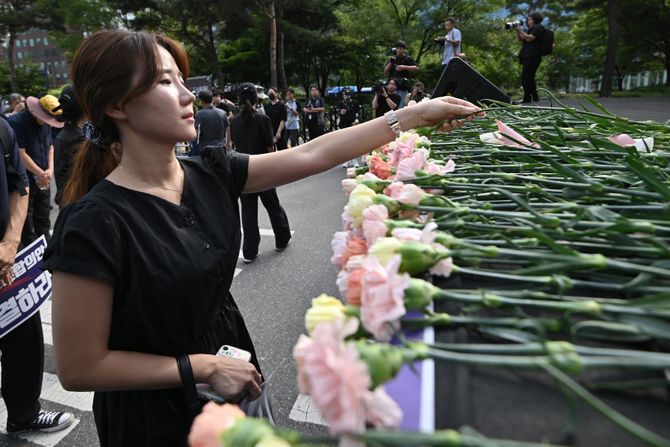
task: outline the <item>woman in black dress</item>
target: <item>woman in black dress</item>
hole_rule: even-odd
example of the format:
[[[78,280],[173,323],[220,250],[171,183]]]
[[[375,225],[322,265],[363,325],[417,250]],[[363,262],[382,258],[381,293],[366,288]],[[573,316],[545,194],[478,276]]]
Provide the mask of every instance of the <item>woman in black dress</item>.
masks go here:
[[[242,194],[240,200],[242,207],[243,242],[242,247],[243,259],[245,263],[252,263],[259,254],[260,234],[258,224],[258,199],[260,199],[268,214],[275,237],[276,250],[283,251],[287,246],[291,237],[290,228],[287,216],[280,203],[275,187],[264,191]],[[229,143],[233,144],[236,151],[245,154],[262,154],[274,151],[273,131],[270,117],[255,112],[255,107],[258,101],[255,85],[250,83],[245,83],[240,86],[238,94],[241,110],[240,114],[231,120]]]
[[[470,103],[452,98],[435,100],[311,141],[297,150],[248,155],[217,148],[186,160],[178,160],[173,149],[176,142],[194,139],[193,96],[182,81],[188,72],[188,59],[181,45],[166,37],[142,32],[102,31],[87,38],[75,56],[72,69],[77,98],[91,123],[84,125],[85,144],[77,153],[73,173],[62,198],[63,208],[45,257],[45,267],[53,272],[53,321],[55,356],[59,377],[66,390],[95,390],[94,413],[101,446],[184,446],[197,405],[194,382],[208,383],[215,392],[232,401],[259,396],[261,379],[251,339],[229,291],[240,246],[239,216],[236,202],[241,193],[262,191],[326,170],[392,140],[399,125],[403,129],[449,121],[447,130],[461,124],[457,116],[471,116],[478,110]],[[252,352],[251,363],[214,355],[223,343]]]

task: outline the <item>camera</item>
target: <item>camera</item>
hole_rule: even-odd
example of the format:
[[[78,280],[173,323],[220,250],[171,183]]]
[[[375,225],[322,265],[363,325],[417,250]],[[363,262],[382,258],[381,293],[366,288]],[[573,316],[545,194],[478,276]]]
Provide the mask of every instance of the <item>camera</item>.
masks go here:
[[[374,94],[381,94],[383,89],[384,89],[385,82],[380,80],[381,81],[377,81],[373,84],[372,89]]]
[[[521,26],[523,26],[523,20],[517,20],[519,21],[509,22],[505,23],[505,29],[507,30],[511,29],[515,29]]]

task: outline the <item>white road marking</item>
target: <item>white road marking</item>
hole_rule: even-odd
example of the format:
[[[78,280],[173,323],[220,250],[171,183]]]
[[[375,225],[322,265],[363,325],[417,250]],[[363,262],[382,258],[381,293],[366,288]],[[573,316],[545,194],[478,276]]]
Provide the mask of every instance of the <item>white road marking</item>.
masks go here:
[[[299,394],[289,414],[289,418],[298,422],[309,423],[321,425],[328,425],[318,410],[315,405],[312,404],[311,397],[303,394]]]

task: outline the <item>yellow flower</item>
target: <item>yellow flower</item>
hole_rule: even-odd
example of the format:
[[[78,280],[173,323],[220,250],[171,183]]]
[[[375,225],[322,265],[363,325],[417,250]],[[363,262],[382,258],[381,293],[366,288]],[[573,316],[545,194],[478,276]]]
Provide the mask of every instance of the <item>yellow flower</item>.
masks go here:
[[[311,334],[316,327],[318,325],[324,322],[334,321],[344,316],[344,306],[341,301],[336,298],[325,294],[320,295],[312,300],[312,307],[308,309],[305,315],[305,325],[308,333]]]
[[[365,185],[359,184],[351,193],[349,197],[349,201],[346,208],[347,212],[352,219],[354,228],[360,228],[363,220],[362,214],[365,209],[373,203],[373,199],[376,195],[375,191]]]
[[[254,447],[291,447],[289,443],[285,440],[281,438],[274,435],[265,435]]]
[[[378,239],[369,249],[369,254],[375,256],[380,263],[385,266],[391,259],[398,252],[402,245],[402,242],[393,237],[383,237]]]

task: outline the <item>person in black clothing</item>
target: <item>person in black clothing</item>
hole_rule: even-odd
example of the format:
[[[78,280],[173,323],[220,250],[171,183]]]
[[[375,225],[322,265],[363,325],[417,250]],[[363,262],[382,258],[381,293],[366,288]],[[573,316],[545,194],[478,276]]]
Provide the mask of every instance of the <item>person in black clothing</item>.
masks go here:
[[[51,128],[62,128],[64,124],[56,119],[62,112],[58,109],[59,104],[57,98],[51,95],[45,95],[40,98],[29,96],[27,100],[27,108],[21,112],[12,115],[7,119],[14,130],[19,147],[19,153],[28,174],[30,182],[29,203],[28,214],[25,221],[22,239],[23,245],[27,246],[42,235],[49,241],[51,225],[50,219],[51,203],[50,185],[54,170],[54,149]]]
[[[521,79],[524,92],[523,103],[528,103],[539,100],[535,76],[541,62],[542,56],[542,40],[544,36],[544,28],[540,25],[543,20],[543,15],[538,12],[533,12],[527,18],[527,23],[528,29],[526,33],[519,27],[515,28],[518,40],[522,42],[522,46],[519,55],[519,60],[522,67]]]
[[[198,98],[201,101],[202,107],[195,115],[195,125],[198,132],[198,138],[197,142],[200,150],[208,146],[213,146],[222,147],[226,145],[226,133],[229,123],[226,113],[222,110],[213,106],[213,96],[211,91],[207,90],[201,90],[198,94]]]
[[[280,99],[275,88],[270,88],[267,93],[270,102],[264,105],[265,114],[270,118],[272,126],[274,145],[277,150],[281,150],[286,149],[286,140],[284,137],[284,130],[287,119],[287,112],[285,104]]]
[[[342,96],[342,100],[338,102],[335,108],[337,114],[339,118],[339,128],[346,128],[351,126],[357,118],[360,110],[360,107],[357,101],[351,98],[351,90],[347,88],[343,90]]]
[[[46,411],[41,409],[39,398],[41,393],[44,362],[44,344],[40,313],[38,311],[0,339],[0,346],[2,370],[2,397],[7,408],[7,433],[14,434],[29,430],[38,431],[57,431],[67,427],[74,421],[71,414],[58,411]],[[6,154],[10,157],[0,156],[0,288],[10,286],[14,280],[12,269],[21,240],[22,227],[27,214],[28,202],[27,188],[29,184],[25,169],[19,155],[19,150],[13,130],[4,119],[0,119],[0,154]],[[5,161],[10,161],[11,166],[6,166]]]
[[[287,246],[291,237],[290,227],[287,216],[279,201],[275,187],[261,192],[242,194],[240,198],[242,207],[243,245],[242,250],[244,263],[252,263],[259,255],[260,234],[258,226],[258,201],[259,197],[268,214],[275,237],[276,251],[283,251]],[[274,151],[274,145],[275,141],[270,118],[266,115],[256,113],[255,108],[258,98],[255,85],[251,83],[243,83],[240,87],[238,93],[239,102],[242,109],[240,114],[231,121],[231,137],[233,145],[238,152],[246,154],[260,154]]]
[[[448,131],[464,124],[460,116],[472,117],[479,110],[468,102],[454,98],[439,98],[397,111],[386,119],[374,119],[303,144],[298,150],[266,152],[271,144],[270,120],[246,115],[253,127],[264,121],[265,138],[248,131],[249,141],[235,140],[244,135],[244,114],[233,121],[232,136],[240,148],[247,147],[252,155],[227,149],[205,148],[199,157],[176,158],[175,143],[195,139],[193,108],[194,96],[184,84],[190,68],[183,46],[166,36],[139,31],[113,30],[97,32],[86,38],[75,55],[71,68],[76,95],[88,120],[82,131],[87,139],[77,152],[73,171],[63,194],[61,211],[42,266],[53,273],[52,316],[55,360],[60,382],[66,390],[95,391],[93,410],[101,447],[184,447],[195,414],[202,408],[196,394],[196,383],[208,384],[215,393],[232,402],[258,399],[263,379],[253,343],[230,291],[238,260],[241,238],[238,200],[241,194],[265,191],[326,170],[392,141],[401,129],[439,125]],[[251,362],[214,355],[223,344],[250,351]],[[250,113],[252,87],[245,111]]]
[[[372,108],[375,112],[375,117],[381,117],[388,111],[397,109],[401,101],[401,97],[396,92],[397,83],[395,79],[391,79],[375,93],[372,103]]]
[[[81,128],[86,120],[75,96],[74,89],[72,86],[66,86],[62,91],[59,98],[60,109],[63,111],[61,116],[65,124],[62,131],[59,133],[54,141],[54,162],[55,168],[54,175],[57,189],[54,200],[56,204],[60,205],[61,200],[65,184],[69,177],[72,167],[72,163],[78,146],[84,139]]]
[[[389,57],[383,72],[387,75],[389,83],[393,78],[397,85],[397,93],[400,97],[401,101],[397,103],[398,107],[404,106],[405,102],[405,97],[408,95],[411,82],[410,80],[415,72],[418,71],[418,67],[412,57],[406,54],[406,45],[404,41],[397,41],[395,48],[395,54]]]
[[[324,125],[325,100],[320,95],[319,89],[315,86],[310,87],[310,97],[306,103],[304,109],[303,109],[306,114],[306,118],[305,121],[309,136],[310,141],[324,134],[325,130]]]

